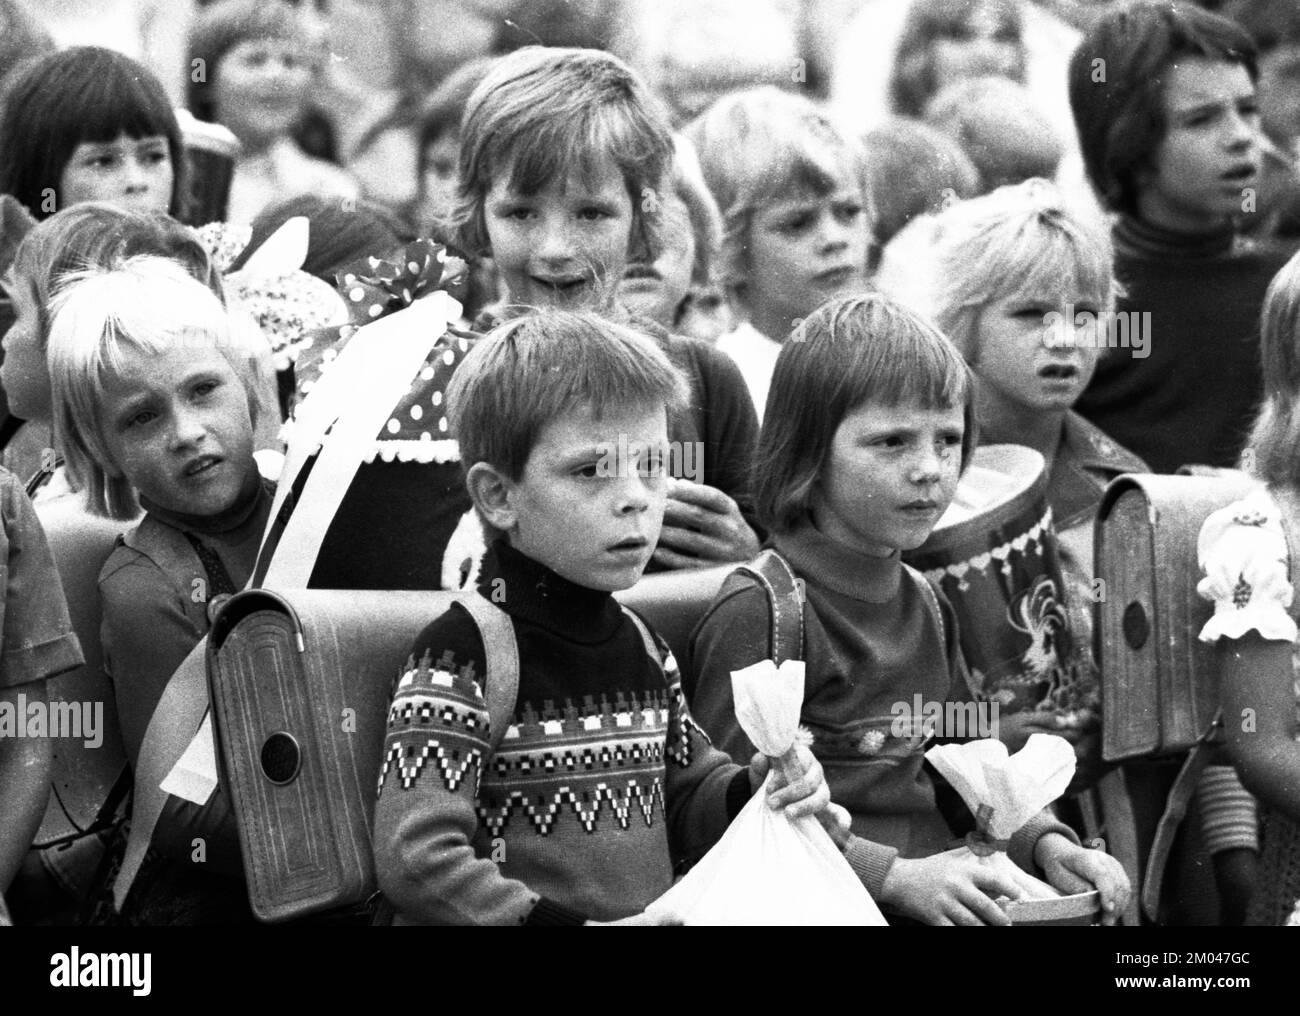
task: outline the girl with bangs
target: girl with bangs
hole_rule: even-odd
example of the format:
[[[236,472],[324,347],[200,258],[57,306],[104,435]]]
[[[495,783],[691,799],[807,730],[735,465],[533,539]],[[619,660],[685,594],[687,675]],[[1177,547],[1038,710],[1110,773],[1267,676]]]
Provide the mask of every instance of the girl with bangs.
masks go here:
[[[704,177],[724,216],[721,280],[742,322],[716,344],[738,363],[761,419],[774,366],[784,337],[819,305],[830,298],[866,291],[872,226],[865,159],[857,143],[843,135],[816,103],[768,86],[721,99],[685,130],[698,150]]]
[[[775,633],[767,584],[774,575],[799,590],[805,682],[801,724],[808,729],[835,802],[850,811],[853,832],[841,845],[849,862],[892,923],[1008,924],[994,897],[1019,897],[1018,887],[959,851],[945,851],[953,835],[940,811],[938,789],[923,766],[926,738],[896,731],[894,705],[900,702],[958,702],[972,699],[969,675],[958,642],[955,611],[937,586],[901,561],[901,552],[921,546],[946,510],[974,445],[974,384],[960,354],[930,323],[883,296],[833,299],[804,321],[800,340],[785,343],[777,360],[760,441],[757,495],[760,522],[769,529],[768,556],[729,576],[690,641],[691,712],[715,743],[737,760],[753,753],[735,714],[730,674],[773,656]],[[1128,899],[1128,881],[1113,858],[1081,847],[1075,834],[1044,811],[1015,835],[1008,848],[1013,861],[1066,892],[1100,889],[1107,923],[1113,923]]]
[[[42,58],[25,69],[13,72],[0,117],[0,193],[10,193],[40,221],[64,208],[87,201],[104,201],[132,211],[167,213],[180,218],[185,211],[185,162],[180,128],[162,85],[146,68],[117,52],[96,47],[77,47]]]

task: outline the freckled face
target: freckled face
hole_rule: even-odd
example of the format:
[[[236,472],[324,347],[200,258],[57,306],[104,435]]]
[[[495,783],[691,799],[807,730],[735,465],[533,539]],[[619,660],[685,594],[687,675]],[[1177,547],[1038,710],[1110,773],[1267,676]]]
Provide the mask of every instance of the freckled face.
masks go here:
[[[485,219],[492,257],[507,289],[509,301],[523,306],[608,309],[626,265],[633,219],[631,199],[621,173],[611,158],[603,157],[586,180],[578,172],[549,182],[534,195],[519,194],[509,187],[509,173],[503,173],[492,186],[485,200]]]
[[[962,408],[932,409],[911,402],[892,407],[869,401],[846,416],[835,433],[829,458],[813,498],[813,518],[818,529],[829,538],[857,552],[874,556],[887,556],[896,551],[914,549],[924,543],[955,494],[960,471],[964,422]]]
[[[253,454],[253,425],[246,391],[225,357],[216,348],[178,348],[155,356],[127,347],[118,372],[105,378],[100,406],[100,422],[104,443],[117,473],[125,477],[139,493],[170,511],[205,517],[217,515],[234,505],[257,469]]]

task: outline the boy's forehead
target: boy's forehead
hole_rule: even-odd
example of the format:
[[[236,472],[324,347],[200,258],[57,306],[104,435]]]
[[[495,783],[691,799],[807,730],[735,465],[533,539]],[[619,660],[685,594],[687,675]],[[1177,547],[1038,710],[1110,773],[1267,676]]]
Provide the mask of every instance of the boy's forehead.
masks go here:
[[[598,153],[583,160],[579,163],[561,167],[541,181],[527,179],[527,167],[518,158],[511,160],[493,174],[491,192],[513,196],[531,197],[541,193],[557,194],[563,197],[594,193],[625,192],[626,186],[622,172],[616,161],[608,154]]]
[[[1230,101],[1255,95],[1255,86],[1245,64],[1201,57],[1188,57],[1171,64],[1165,81],[1164,100],[1167,110],[1175,112],[1207,103]]]
[[[645,441],[654,441],[666,436],[666,410],[663,405],[623,406],[606,408],[603,412],[591,405],[573,408],[552,418],[539,433],[532,452],[557,456],[590,448],[599,444],[623,440],[630,444]]]

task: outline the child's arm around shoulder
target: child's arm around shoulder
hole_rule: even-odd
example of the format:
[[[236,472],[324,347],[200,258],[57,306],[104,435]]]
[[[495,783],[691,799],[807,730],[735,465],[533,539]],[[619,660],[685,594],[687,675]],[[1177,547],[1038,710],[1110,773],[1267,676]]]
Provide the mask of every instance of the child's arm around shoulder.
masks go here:
[[[395,690],[389,711],[374,820],[374,853],[379,887],[403,917],[420,924],[581,924],[585,916],[535,893],[522,882],[504,877],[495,862],[478,856],[472,844],[480,827],[477,810],[479,783],[491,757],[488,707],[480,685],[486,668],[486,654],[475,623],[463,609],[455,605],[428,626],[416,640],[411,659]]]

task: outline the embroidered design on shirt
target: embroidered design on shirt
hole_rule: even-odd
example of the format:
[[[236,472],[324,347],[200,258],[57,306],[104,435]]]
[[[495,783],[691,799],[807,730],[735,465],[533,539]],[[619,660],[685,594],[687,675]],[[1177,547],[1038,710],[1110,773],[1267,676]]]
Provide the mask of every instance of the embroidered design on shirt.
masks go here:
[[[1252,587],[1243,577],[1239,579],[1232,592],[1232,597],[1233,605],[1240,610],[1249,604],[1252,593]]]
[[[1252,509],[1244,509],[1232,517],[1232,522],[1238,525],[1250,527],[1264,527],[1267,523],[1267,518],[1262,512]]]

